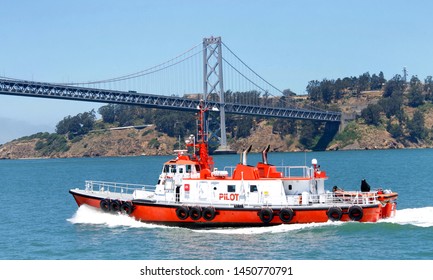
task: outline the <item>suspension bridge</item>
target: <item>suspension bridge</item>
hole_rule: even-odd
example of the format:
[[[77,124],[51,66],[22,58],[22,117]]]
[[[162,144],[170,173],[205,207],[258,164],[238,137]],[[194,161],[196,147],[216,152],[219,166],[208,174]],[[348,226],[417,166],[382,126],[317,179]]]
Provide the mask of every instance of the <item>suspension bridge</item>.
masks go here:
[[[196,111],[200,101],[204,100],[207,107],[220,112],[220,146],[219,150],[223,152],[228,150],[225,123],[225,114],[236,114],[269,117],[311,120],[326,122],[341,122],[341,113],[337,112],[327,111],[312,107],[307,108],[299,106],[295,100],[273,85],[258,74],[243,61],[229,48],[222,42],[221,37],[206,38],[200,43],[170,60],[144,70],[113,78],[84,82],[50,83],[31,81],[6,77],[0,77],[0,94],[27,97],[34,97],[104,103],[112,103],[175,110],[187,110]]]

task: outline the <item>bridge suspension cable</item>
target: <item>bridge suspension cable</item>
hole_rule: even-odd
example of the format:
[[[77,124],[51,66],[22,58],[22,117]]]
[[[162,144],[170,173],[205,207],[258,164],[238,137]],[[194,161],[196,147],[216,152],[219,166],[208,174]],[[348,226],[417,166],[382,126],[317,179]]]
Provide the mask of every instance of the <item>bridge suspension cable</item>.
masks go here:
[[[267,80],[260,75],[254,70],[246,63],[233,51],[223,42],[221,43],[228,52],[239,62],[241,67],[237,66],[230,60],[223,56],[223,61],[240,76],[258,89],[262,91],[262,98],[273,97],[278,99],[278,106],[298,108],[305,108],[307,107],[312,110],[323,111],[327,111],[322,108],[320,108],[311,104],[304,104],[300,107],[291,96],[285,96],[284,92],[280,89],[275,86]],[[247,76],[247,72],[251,73],[253,77]],[[239,70],[242,66],[246,70]],[[232,89],[228,88],[230,90]]]
[[[185,57],[185,55],[191,52],[202,44],[200,43],[187,50],[173,58],[164,62],[146,69],[140,71],[117,77],[107,79],[99,80],[84,82],[62,83],[57,83],[63,85],[86,85],[106,83],[121,81],[140,77],[158,72],[173,66],[181,63],[191,58],[192,57],[202,53],[203,50],[201,49],[198,51]],[[177,59],[184,57],[180,60]]]
[[[278,92],[282,94],[283,94],[283,92],[270,83],[261,76],[258,74],[241,59],[223,42],[222,41],[223,46],[236,58],[249,70],[254,74],[261,80],[274,89]],[[223,60],[227,63],[232,67],[235,68],[226,60],[223,56]],[[242,76],[249,80],[247,77],[242,74],[236,69]],[[257,85],[255,86],[260,87],[264,92],[265,90]]]

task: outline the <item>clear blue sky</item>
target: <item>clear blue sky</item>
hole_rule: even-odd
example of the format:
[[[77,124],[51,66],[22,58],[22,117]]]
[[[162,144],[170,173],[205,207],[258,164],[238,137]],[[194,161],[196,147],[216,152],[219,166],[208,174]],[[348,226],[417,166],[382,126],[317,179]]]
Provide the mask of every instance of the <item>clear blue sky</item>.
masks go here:
[[[164,61],[201,42],[204,37],[221,36],[224,42],[257,72],[280,89],[289,88],[298,93],[304,93],[308,82],[312,80],[333,79],[383,71],[387,79],[401,73],[406,66],[410,76],[415,74],[422,80],[433,73],[433,1],[370,1],[325,1],[321,0],[311,1],[277,0],[273,1],[193,1],[189,0],[127,1],[83,1],[16,0],[1,4],[0,15],[0,76],[51,82],[86,81],[114,77],[145,69]],[[64,117],[97,108],[104,104],[0,96],[0,143],[23,135],[41,130],[54,130],[55,124]]]

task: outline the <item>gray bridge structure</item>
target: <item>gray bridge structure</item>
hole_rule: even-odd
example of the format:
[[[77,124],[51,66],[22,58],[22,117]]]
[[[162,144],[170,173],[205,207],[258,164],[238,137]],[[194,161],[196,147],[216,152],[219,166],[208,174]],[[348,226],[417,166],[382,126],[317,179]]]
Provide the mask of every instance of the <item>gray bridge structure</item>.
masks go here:
[[[84,83],[47,83],[16,79],[12,78],[0,77],[0,94],[27,97],[34,97],[92,102],[121,104],[163,109],[195,111],[203,100],[208,108],[219,112],[220,122],[219,151],[223,153],[231,150],[227,144],[225,122],[225,114],[231,114],[250,115],[266,117],[311,120],[325,122],[341,122],[342,117],[340,112],[327,111],[319,109],[312,109],[297,107],[294,102],[279,102],[278,101],[283,92],[265,80],[247,65],[221,41],[221,37],[204,38],[202,43],[173,59],[161,64],[139,72],[111,79]],[[202,78],[202,89],[198,89],[199,94],[183,95],[183,97],[169,93],[153,94],[159,90],[149,90],[143,89],[136,91],[122,89],[100,88],[105,84],[106,86],[113,82],[136,81],[159,73],[194,60],[200,53],[202,57],[202,65],[197,67],[197,74],[192,69],[191,73],[194,78],[201,72]],[[245,82],[254,87],[256,91],[267,96],[262,101],[254,100],[254,94],[251,94],[251,100],[242,101],[225,98],[226,92],[224,88],[225,82],[223,75],[228,70],[232,71],[230,76],[237,75],[238,79],[232,78],[228,80],[229,84],[233,80]],[[176,84],[176,81],[170,81],[177,75],[170,73],[167,78],[168,83]],[[233,92],[251,92],[251,90],[233,89],[233,85],[228,87]],[[228,56],[232,55],[233,61],[222,56],[224,46]],[[277,94],[270,94],[273,97],[269,99],[269,90],[274,90]],[[180,69],[180,73],[184,74],[188,72]],[[143,82],[149,85],[153,82]],[[246,76],[248,72],[252,76]],[[285,97],[286,101],[291,97]],[[200,48],[195,53],[196,48]]]
[[[185,97],[167,96],[142,93],[89,88],[57,84],[18,80],[6,79],[0,79],[0,94],[27,97],[33,97],[57,99],[104,103],[111,103],[142,106],[147,107],[163,109],[197,111],[197,108],[200,103],[200,99],[193,99]],[[232,114],[251,115],[267,117],[285,118],[311,120],[329,122],[340,122],[341,118],[340,112],[310,110],[297,108],[291,108],[230,103],[223,103],[216,101],[205,101],[208,108],[224,109],[226,113]]]

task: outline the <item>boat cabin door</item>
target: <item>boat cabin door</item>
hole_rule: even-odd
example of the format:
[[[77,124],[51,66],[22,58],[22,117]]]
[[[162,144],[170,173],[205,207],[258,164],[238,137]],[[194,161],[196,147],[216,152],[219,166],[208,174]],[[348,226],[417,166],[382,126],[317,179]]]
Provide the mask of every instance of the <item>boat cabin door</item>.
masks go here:
[[[247,195],[248,202],[253,203],[258,203],[259,201],[259,197],[258,186],[254,184],[249,184],[248,187],[247,191],[248,197]]]

